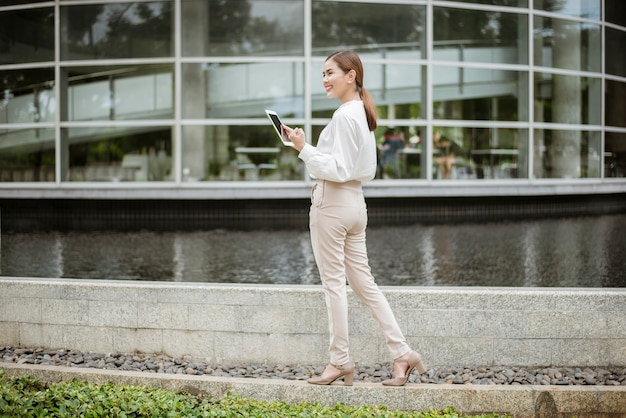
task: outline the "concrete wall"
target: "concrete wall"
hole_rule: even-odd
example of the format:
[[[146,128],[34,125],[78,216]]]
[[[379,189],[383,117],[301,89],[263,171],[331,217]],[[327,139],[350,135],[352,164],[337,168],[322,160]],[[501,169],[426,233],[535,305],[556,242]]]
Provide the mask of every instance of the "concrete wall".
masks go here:
[[[62,348],[104,353],[116,351],[154,353],[224,364],[246,363],[324,364],[328,361],[327,349],[328,341],[326,311],[322,291],[319,286],[243,285],[16,278],[0,277],[0,346]],[[626,289],[469,288],[451,287],[384,287],[384,291],[410,344],[423,355],[429,366],[626,366]],[[369,314],[351,294],[351,346],[353,361],[363,365],[390,361],[384,342]]]

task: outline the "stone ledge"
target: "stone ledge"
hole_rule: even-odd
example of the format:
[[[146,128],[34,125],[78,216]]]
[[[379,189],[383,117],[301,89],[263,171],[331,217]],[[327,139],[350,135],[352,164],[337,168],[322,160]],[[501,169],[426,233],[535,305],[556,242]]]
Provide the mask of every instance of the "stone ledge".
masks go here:
[[[244,362],[298,364],[303,358],[312,364],[326,364],[328,357],[327,315],[321,286],[245,285],[227,284],[113,281],[0,277],[0,346],[55,348],[66,347],[86,352],[161,353],[169,356],[225,364]],[[381,287],[389,301],[410,345],[424,356],[429,366],[516,366],[593,367],[626,366],[626,290],[620,289],[413,287]],[[390,361],[384,339],[368,312],[350,291],[350,331],[352,360],[360,365]],[[232,347],[247,347],[243,351]]]
[[[609,418],[626,417],[626,387],[536,386],[430,385],[411,384],[398,388],[384,387],[380,384],[358,383],[351,387],[341,385],[321,386],[310,385],[303,381],[227,378],[200,376],[170,375],[138,372],[125,372],[110,370],[81,369],[55,366],[23,365],[4,363],[0,367],[9,376],[31,376],[46,382],[56,382],[76,379],[95,384],[104,384],[108,382],[127,385],[155,387],[192,393],[204,393],[217,398],[225,396],[229,392],[243,397],[268,401],[292,403],[309,402],[331,405],[341,402],[347,405],[385,405],[392,409],[415,411],[446,408],[450,406],[466,414],[475,414],[496,412],[509,414],[514,418],[549,417],[582,417]]]

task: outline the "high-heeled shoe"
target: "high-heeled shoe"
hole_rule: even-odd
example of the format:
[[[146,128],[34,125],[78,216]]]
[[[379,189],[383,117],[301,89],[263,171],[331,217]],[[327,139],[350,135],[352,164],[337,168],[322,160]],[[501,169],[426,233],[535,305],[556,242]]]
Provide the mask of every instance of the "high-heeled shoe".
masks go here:
[[[324,378],[321,376],[312,378],[308,380],[308,383],[319,385],[329,385],[339,378],[343,377],[345,387],[346,386],[353,386],[354,369],[354,365],[351,363],[347,363],[341,366],[335,365],[331,365],[338,370],[340,370],[338,374],[333,376]]]
[[[408,363],[408,367],[406,371],[404,376],[386,380],[382,382],[383,385],[390,386],[402,386],[406,384],[412,371],[416,368],[419,373],[422,374],[426,372],[427,370],[423,362],[420,354],[412,350],[408,358],[400,358],[394,360],[394,370],[396,364],[401,363]]]

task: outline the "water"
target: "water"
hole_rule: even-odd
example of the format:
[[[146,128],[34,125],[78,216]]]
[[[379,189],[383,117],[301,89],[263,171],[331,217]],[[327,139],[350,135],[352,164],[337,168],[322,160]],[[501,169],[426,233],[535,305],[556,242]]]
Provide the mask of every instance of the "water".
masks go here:
[[[368,228],[368,249],[372,270],[379,285],[392,286],[513,286],[526,287],[626,287],[626,214],[608,216],[484,223],[439,225],[409,225],[401,227]],[[0,272],[3,276],[96,279],[145,280],[190,282],[273,284],[320,284],[319,276],[312,254],[308,230],[232,231],[219,230],[188,232],[64,232],[6,233],[2,235]]]

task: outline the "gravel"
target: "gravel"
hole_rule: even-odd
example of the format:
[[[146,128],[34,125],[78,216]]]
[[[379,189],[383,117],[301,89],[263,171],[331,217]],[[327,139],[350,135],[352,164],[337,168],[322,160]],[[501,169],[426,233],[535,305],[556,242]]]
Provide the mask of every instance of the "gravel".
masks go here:
[[[2,362],[11,363],[116,370],[168,374],[203,375],[209,376],[262,379],[306,380],[311,377],[322,373],[324,366],[272,364],[255,364],[221,365],[199,362],[192,362],[170,357],[142,354],[102,353],[85,353],[77,350],[0,347],[0,369]],[[564,367],[560,368],[548,367],[493,367],[453,367],[431,368],[423,375],[412,373],[409,383],[438,384],[511,385],[591,385],[626,386],[626,368],[618,367]],[[371,366],[357,365],[355,372],[355,381],[376,383],[392,377],[392,364],[376,364]]]

